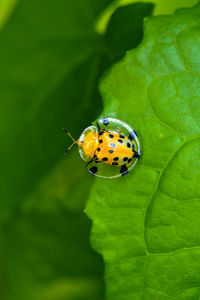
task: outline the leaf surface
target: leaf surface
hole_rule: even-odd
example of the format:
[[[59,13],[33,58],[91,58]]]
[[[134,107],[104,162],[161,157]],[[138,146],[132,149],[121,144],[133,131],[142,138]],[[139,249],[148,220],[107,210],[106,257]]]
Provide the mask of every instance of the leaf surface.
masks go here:
[[[61,156],[65,135],[60,131],[62,127],[69,126],[68,118],[75,128],[80,127],[82,113],[86,113],[80,104],[80,99],[84,98],[86,108],[89,104],[87,95],[90,91],[91,74],[95,72],[93,65],[89,66],[86,74],[85,69],[86,62],[91,58],[94,62],[92,54],[99,38],[94,29],[94,24],[97,16],[109,1],[95,1],[96,4],[88,0],[81,8],[80,1],[68,2],[60,0],[55,4],[52,0],[39,2],[20,0],[17,5],[12,15],[0,35],[0,63],[1,67],[0,82],[0,96],[1,100],[0,109],[2,113],[0,135],[4,146],[1,150],[1,157],[9,157],[9,165],[6,160],[1,162],[1,197],[8,200],[1,202],[1,212],[14,206],[26,197],[38,182],[39,178],[45,175]],[[78,91],[74,93],[75,80],[79,80],[80,84]],[[74,118],[70,118],[75,104],[77,111]],[[84,95],[82,88],[83,86],[87,88]],[[79,133],[74,130],[74,134]],[[12,188],[9,187],[12,182]]]
[[[200,178],[200,75],[200,4],[192,8],[179,10],[172,16],[151,17],[145,20],[145,32],[142,44],[135,50],[129,51],[125,58],[114,66],[107,77],[102,82],[101,87],[104,103],[103,116],[111,116],[122,120],[135,127],[141,141],[142,153],[141,159],[134,170],[128,175],[118,180],[108,180],[96,179],[89,200],[86,211],[93,222],[92,241],[94,248],[103,255],[106,267],[107,299],[114,300],[145,299],[149,300],[182,299],[199,299],[200,267],[200,190],[199,186]]]
[[[28,2],[21,0],[0,35],[0,63],[1,67],[0,82],[0,96],[1,100],[0,107],[2,114],[0,121],[0,136],[4,146],[0,150],[1,157],[10,158],[1,161],[0,175],[1,181],[1,197],[7,200],[0,203],[0,215],[10,209],[26,198],[45,174],[52,168],[61,157],[66,138],[60,128],[67,127],[77,139],[81,132],[100,112],[102,107],[97,88],[98,78],[111,63],[105,51],[105,43],[102,37],[95,32],[94,25],[97,17],[109,1],[95,1],[88,0],[81,5],[78,0],[72,2],[59,0],[55,7],[54,1],[43,1],[38,4],[34,1]],[[141,17],[152,13],[152,5],[143,5],[140,10]],[[120,22],[111,27],[114,34],[114,26],[117,32],[117,26],[128,27],[130,23]],[[127,50],[127,44],[119,47],[121,55]],[[142,17],[138,23],[138,27],[142,27]],[[112,62],[119,58],[112,55]],[[131,9],[129,17],[135,12]]]

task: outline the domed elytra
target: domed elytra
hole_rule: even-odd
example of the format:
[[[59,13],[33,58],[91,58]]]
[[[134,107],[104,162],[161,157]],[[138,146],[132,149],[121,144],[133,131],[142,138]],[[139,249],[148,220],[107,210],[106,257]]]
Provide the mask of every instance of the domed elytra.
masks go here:
[[[98,129],[95,127],[97,126],[89,126],[83,131],[77,142],[79,150],[79,153],[82,159],[86,161],[92,160],[91,159],[91,157],[93,157],[98,146]]]
[[[87,162],[87,168],[88,172],[98,177],[107,178],[115,178],[123,176],[132,170],[136,164],[141,155],[140,146],[136,131],[131,126],[124,122],[120,120],[108,117],[104,117],[98,119],[93,125],[86,128],[81,135],[77,142],[79,149],[80,154],[82,158]],[[98,169],[96,164],[98,161]]]

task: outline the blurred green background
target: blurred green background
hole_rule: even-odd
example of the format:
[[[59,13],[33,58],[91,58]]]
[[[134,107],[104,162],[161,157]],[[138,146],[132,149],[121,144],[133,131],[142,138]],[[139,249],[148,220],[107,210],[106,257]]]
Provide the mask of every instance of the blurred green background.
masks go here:
[[[89,238],[91,225],[83,210],[94,178],[86,173],[84,162],[80,158],[75,148],[65,158],[63,154],[65,145],[72,143],[60,128],[67,127],[77,139],[83,129],[93,121],[102,111],[102,104],[98,89],[99,80],[109,69],[111,65],[124,56],[126,51],[137,46],[142,38],[142,21],[144,17],[152,14],[154,7],[150,4],[136,4],[116,9],[121,5],[129,4],[137,1],[87,0],[83,1],[77,0],[40,1],[30,0],[0,0],[0,135],[1,139],[0,158],[0,300],[79,300],[104,300],[103,263],[102,258],[91,249]],[[156,1],[155,14],[171,13],[178,7],[194,5],[197,1]]]

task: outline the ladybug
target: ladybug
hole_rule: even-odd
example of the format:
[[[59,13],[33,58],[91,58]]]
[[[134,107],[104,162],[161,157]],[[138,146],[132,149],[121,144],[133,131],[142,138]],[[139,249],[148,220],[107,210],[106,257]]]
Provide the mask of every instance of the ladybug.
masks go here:
[[[71,138],[73,140],[73,144],[67,149],[65,153],[69,151],[74,144],[78,145],[80,156],[87,162],[86,167],[88,172],[98,177],[107,178],[115,178],[126,175],[136,164],[141,155],[139,142],[136,131],[126,123],[120,120],[108,117],[103,117],[96,121],[96,126],[93,125],[86,128],[82,133],[78,140],[75,140],[67,130],[63,129]]]

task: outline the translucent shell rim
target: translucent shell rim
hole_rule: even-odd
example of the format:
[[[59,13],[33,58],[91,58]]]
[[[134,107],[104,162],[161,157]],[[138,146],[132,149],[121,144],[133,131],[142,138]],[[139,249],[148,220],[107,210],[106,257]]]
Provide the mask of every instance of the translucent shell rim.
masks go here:
[[[98,130],[96,126],[92,125],[91,125],[86,128],[84,130],[81,134],[79,138],[79,139],[80,144],[83,140],[84,141],[85,136],[89,133],[91,132],[98,133]],[[78,150],[80,155],[83,160],[87,162],[91,160],[91,157],[89,155],[85,154],[82,148],[80,147],[78,147]]]

